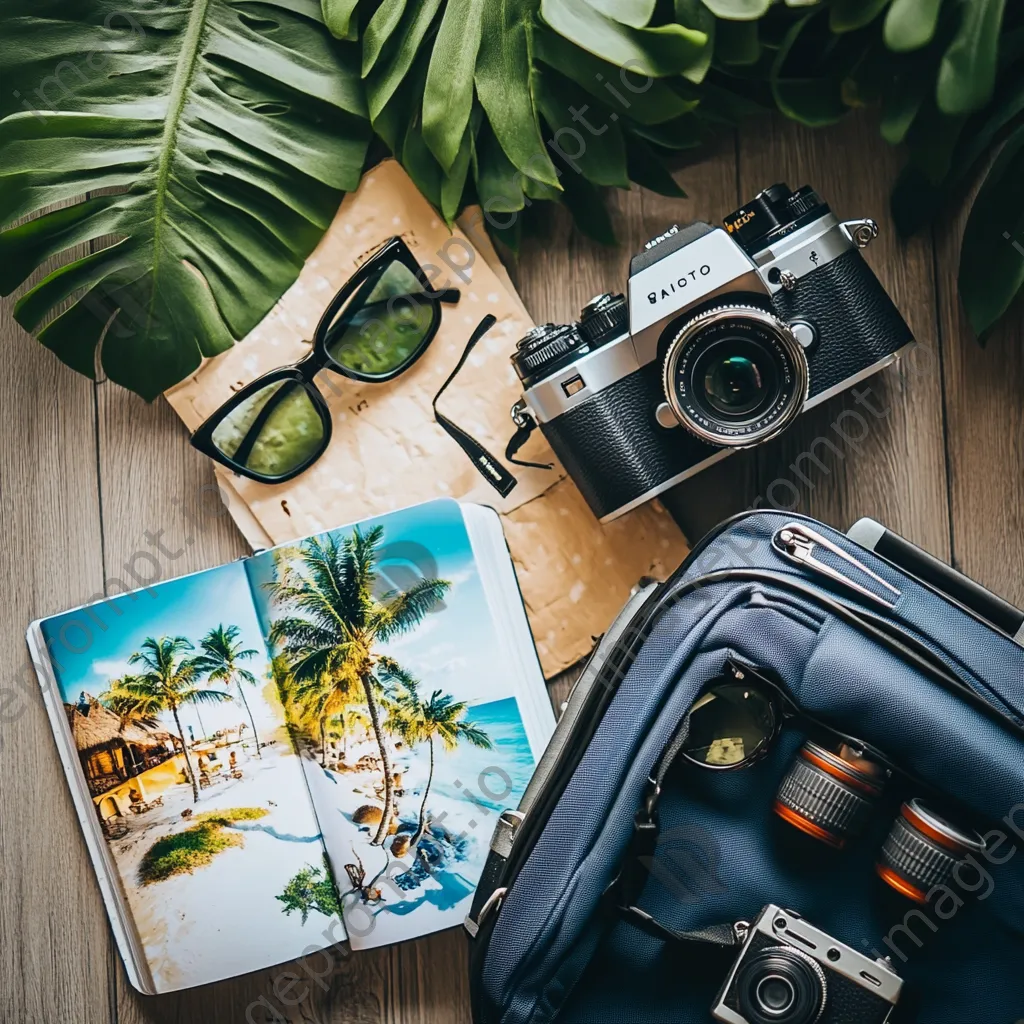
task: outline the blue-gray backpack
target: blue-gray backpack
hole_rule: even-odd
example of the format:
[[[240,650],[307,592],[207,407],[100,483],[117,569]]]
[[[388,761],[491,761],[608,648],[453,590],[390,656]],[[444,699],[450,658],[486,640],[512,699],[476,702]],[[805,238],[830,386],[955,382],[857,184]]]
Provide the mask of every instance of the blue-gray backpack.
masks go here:
[[[502,814],[466,928],[471,937],[471,983],[475,1024],[882,1024],[1021,1024],[1024,1003],[1024,614],[869,519],[845,534],[794,514],[758,511],[728,521],[703,540],[671,579],[638,588],[600,643],[564,708],[559,725],[518,810]]]

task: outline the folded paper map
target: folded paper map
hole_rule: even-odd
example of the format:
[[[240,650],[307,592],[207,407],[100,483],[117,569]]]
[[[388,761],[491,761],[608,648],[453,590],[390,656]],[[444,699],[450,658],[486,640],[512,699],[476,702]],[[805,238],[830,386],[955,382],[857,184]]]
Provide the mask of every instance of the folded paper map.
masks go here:
[[[553,471],[511,466],[519,482],[506,499],[499,497],[453,440],[436,424],[431,401],[460,358],[472,330],[488,312],[498,319],[441,399],[440,410],[500,458],[513,431],[509,410],[522,391],[508,358],[517,340],[533,325],[487,239],[480,218],[461,221],[466,230],[448,228],[395,161],[385,161],[366,174],[358,191],[346,197],[333,223],[295,282],[263,322],[237,346],[205,364],[167,394],[168,401],[192,431],[233,393],[263,373],[304,358],[322,309],[363,260],[392,235],[402,235],[436,288],[459,288],[460,302],[444,306],[440,328],[425,356],[400,377],[388,383],[359,383],[325,370],[316,380],[334,418],[331,446],[308,470],[286,484],[266,485],[216,468],[228,507],[252,546],[268,546],[442,496],[492,505],[501,515],[545,675],[553,675],[586,655],[642,575],[662,576],[676,567],[688,550],[678,527],[659,503],[653,501],[608,525],[600,526],[538,432],[520,456],[531,461],[555,463]]]

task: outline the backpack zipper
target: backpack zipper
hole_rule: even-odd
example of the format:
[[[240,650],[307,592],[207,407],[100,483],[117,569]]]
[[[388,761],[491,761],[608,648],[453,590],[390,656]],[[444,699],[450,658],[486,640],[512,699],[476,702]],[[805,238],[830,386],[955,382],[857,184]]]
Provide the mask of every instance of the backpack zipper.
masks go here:
[[[826,577],[862,597],[866,597],[888,609],[893,609],[902,592],[826,537],[802,523],[791,522],[778,529],[773,536],[772,543],[774,550],[788,560],[810,571]],[[858,582],[845,573],[816,556],[815,551],[819,548],[840,559],[842,568],[851,567],[889,592],[884,597]]]

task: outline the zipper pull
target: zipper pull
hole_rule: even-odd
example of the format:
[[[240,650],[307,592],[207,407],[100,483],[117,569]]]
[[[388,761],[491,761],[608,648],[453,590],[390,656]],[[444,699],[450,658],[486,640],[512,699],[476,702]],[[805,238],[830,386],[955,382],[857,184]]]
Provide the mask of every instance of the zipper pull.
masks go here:
[[[777,552],[789,560],[824,576],[837,583],[890,609],[894,607],[897,599],[901,596],[901,591],[875,573],[837,545],[804,524],[794,522],[781,527],[773,536],[772,545]],[[815,549],[819,547],[833,554],[882,587],[893,595],[891,599],[879,595],[815,556]]]

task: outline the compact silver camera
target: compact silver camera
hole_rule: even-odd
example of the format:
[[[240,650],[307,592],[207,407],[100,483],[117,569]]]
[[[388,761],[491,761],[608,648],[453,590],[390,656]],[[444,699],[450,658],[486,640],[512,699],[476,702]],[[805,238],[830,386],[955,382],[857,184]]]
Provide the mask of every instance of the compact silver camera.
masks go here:
[[[742,950],[711,1010],[714,1018],[727,1024],[885,1024],[900,998],[903,982],[887,960],[872,960],[804,921],[797,913],[769,904],[752,925],[737,925],[748,933]]]
[[[739,448],[757,445],[785,429],[801,412],[854,385],[891,362],[913,339],[908,326],[859,252],[878,232],[873,220],[839,221],[813,189],[777,184],[725,219],[725,230],[700,222],[667,230],[631,260],[627,302],[622,295],[602,294],[586,306],[576,324],[540,325],[520,340],[512,359],[525,391],[511,412],[518,429],[506,453],[511,460],[537,425],[601,521],[610,521]]]

